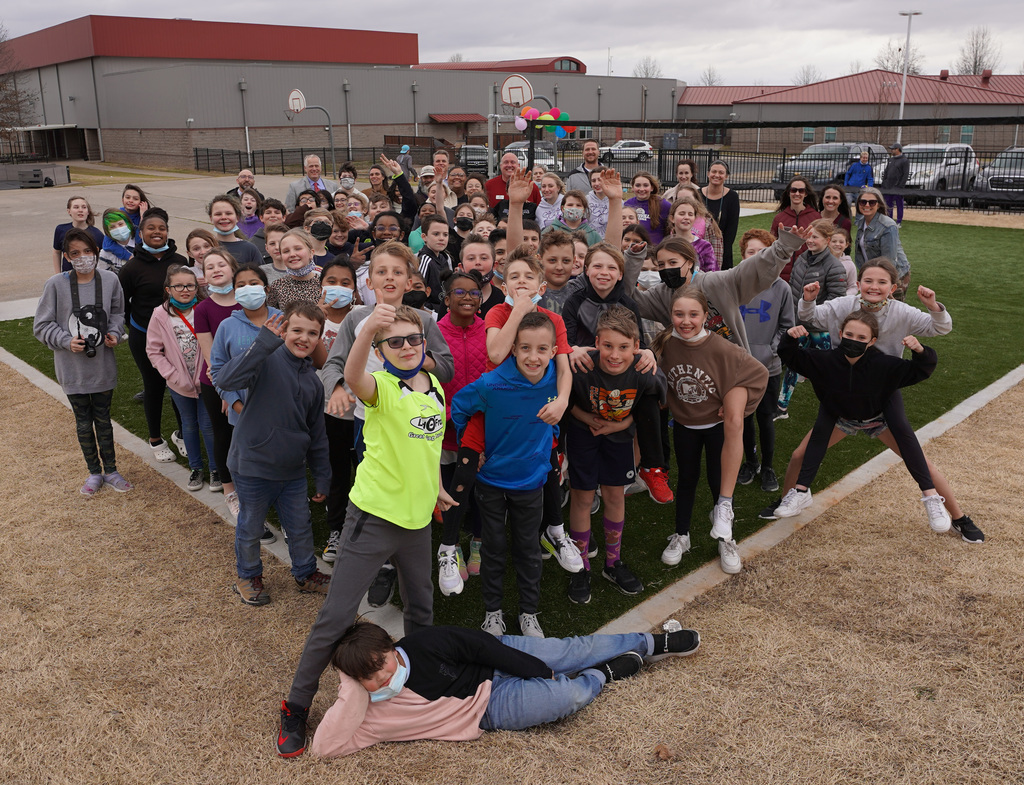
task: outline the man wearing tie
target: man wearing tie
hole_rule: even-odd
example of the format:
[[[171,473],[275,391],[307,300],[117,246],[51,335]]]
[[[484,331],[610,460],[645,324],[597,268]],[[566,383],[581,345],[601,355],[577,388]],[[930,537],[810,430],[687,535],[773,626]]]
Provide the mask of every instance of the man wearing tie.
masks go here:
[[[301,191],[309,189],[317,192],[325,190],[332,194],[339,189],[339,185],[332,181],[326,180],[321,177],[322,166],[320,158],[315,155],[307,155],[303,162],[304,176],[290,184],[285,204],[289,212],[295,211],[298,195]]]

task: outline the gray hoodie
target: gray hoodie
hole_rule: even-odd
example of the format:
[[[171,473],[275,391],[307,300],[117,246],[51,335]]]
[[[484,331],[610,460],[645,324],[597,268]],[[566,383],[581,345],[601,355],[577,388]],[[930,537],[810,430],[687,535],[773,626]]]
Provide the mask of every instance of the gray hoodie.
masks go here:
[[[769,288],[755,296],[749,303],[740,306],[752,355],[768,369],[770,377],[781,374],[782,363],[777,354],[777,349],[783,333],[795,325],[794,310],[791,290],[788,284],[780,278],[775,281]]]

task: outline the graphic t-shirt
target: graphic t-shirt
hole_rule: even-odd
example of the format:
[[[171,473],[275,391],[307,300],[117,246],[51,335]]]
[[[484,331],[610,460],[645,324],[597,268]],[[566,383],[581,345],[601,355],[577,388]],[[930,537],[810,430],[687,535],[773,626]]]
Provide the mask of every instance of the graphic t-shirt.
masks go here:
[[[362,510],[406,529],[420,529],[429,525],[439,490],[439,469],[445,422],[444,393],[436,378],[428,373],[432,388],[426,393],[417,392],[389,372],[377,371],[372,374],[378,387],[376,404],[365,404],[365,422],[362,432],[366,448],[364,457],[358,467],[349,499]]]
[[[183,318],[176,313],[172,311],[170,315],[169,322],[190,375],[194,376],[196,365],[201,359],[199,352],[198,341],[193,333],[194,325],[190,328]],[[185,317],[192,317],[191,312]]]
[[[594,365],[593,370],[573,371],[570,406],[578,406],[609,421],[620,422],[632,414],[633,407],[642,396],[652,394],[664,400],[666,389],[666,379],[660,369],[654,374],[636,371],[636,361],[623,373],[612,375],[601,370],[599,362],[600,353],[596,350],[588,353]],[[632,441],[635,430],[635,424],[628,429],[606,435],[612,441],[623,442]],[[567,420],[573,427],[586,428],[585,424],[571,415]]]

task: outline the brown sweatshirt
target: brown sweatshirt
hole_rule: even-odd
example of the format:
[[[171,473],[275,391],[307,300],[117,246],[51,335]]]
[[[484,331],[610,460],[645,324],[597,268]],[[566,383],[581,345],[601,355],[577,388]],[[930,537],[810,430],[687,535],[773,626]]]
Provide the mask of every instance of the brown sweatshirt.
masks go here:
[[[676,423],[683,426],[704,426],[721,422],[719,410],[723,405],[726,394],[735,387],[744,387],[749,391],[744,416],[748,416],[754,412],[767,386],[768,373],[765,367],[742,348],[714,333],[709,333],[708,338],[695,345],[673,336],[666,342],[659,364],[668,379],[668,404]]]

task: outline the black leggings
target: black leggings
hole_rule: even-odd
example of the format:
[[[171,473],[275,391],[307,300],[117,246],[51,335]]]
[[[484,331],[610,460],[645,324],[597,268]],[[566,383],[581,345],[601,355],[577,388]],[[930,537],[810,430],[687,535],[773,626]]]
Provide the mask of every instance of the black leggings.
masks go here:
[[[332,472],[330,487],[326,500],[327,510],[327,524],[332,532],[342,531],[348,505],[349,493],[352,485],[351,476],[355,464],[354,449],[354,422],[329,415],[325,413],[324,417],[329,449],[329,460]]]
[[[645,395],[635,402],[632,412],[636,428],[637,440],[640,452],[640,465],[646,469],[661,468],[667,471],[668,463],[662,441],[661,412],[657,398],[653,395]]]
[[[222,483],[232,483],[232,477],[227,465],[228,454],[231,444],[233,429],[226,414],[222,410],[223,401],[214,387],[206,384],[201,384],[201,395],[202,401],[212,422],[214,438],[214,462],[217,468],[218,475]]]
[[[774,458],[775,440],[774,416],[776,411],[781,379],[781,373],[769,377],[765,392],[754,413],[744,419],[743,444],[746,461],[752,465],[758,464],[755,436],[755,418],[760,435],[761,453],[760,463],[762,467],[772,467]]]
[[[150,441],[161,438],[161,422],[166,381],[153,366],[146,352],[147,334],[131,325],[129,329],[129,348],[143,381],[143,405]],[[172,399],[172,404],[179,431],[181,430],[181,419]]]
[[[915,433],[906,416],[901,393],[898,391],[890,397],[882,412],[890,432],[896,442],[908,470],[922,491],[933,490],[934,486],[926,460]],[[820,405],[819,412],[806,449],[797,482],[800,485],[810,488],[826,452],[837,418],[828,414]]]
[[[117,472],[112,424],[110,418],[110,408],[113,394],[113,390],[84,394],[67,394],[76,422],[76,432],[90,475],[111,474]]]
[[[676,490],[676,534],[685,535],[689,533],[697,486],[700,476],[702,451],[706,460],[706,468],[707,480],[713,500],[717,501],[721,482],[721,456],[725,438],[723,422],[707,429],[694,429],[686,428],[677,421],[674,427],[674,443],[678,475]]]

